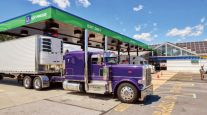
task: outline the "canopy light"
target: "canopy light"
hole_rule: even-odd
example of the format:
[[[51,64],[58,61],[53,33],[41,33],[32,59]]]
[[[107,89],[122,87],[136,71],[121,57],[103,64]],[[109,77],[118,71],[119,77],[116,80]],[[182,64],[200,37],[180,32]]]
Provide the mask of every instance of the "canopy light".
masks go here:
[[[95,34],[89,34],[89,38],[95,38]]]
[[[97,44],[96,47],[100,47],[100,44]]]
[[[80,44],[83,42],[80,40],[78,40],[77,43]]]
[[[122,45],[124,43],[120,41],[119,40],[119,45]]]
[[[81,35],[82,33],[83,32],[79,29],[75,29],[74,31],[74,35]]]
[[[88,45],[91,46],[93,44],[89,42]]]
[[[26,30],[21,30],[20,34],[23,36],[27,36],[28,35],[28,31]]]
[[[66,37],[61,39],[64,41],[67,41],[67,38]]]
[[[139,48],[137,47],[139,46],[135,46],[135,49]]]
[[[105,41],[105,37],[103,37],[102,40],[103,43]]]
[[[135,46],[132,45],[129,47],[133,48]]]
[[[115,43],[115,40],[112,40],[111,43]]]
[[[59,29],[59,24],[54,22],[53,20],[48,20],[50,21],[46,21],[46,29],[51,29],[55,30]]]
[[[125,44],[125,46],[128,46],[128,44]]]
[[[57,30],[51,29],[44,29],[43,32],[44,35],[58,38],[59,34]]]

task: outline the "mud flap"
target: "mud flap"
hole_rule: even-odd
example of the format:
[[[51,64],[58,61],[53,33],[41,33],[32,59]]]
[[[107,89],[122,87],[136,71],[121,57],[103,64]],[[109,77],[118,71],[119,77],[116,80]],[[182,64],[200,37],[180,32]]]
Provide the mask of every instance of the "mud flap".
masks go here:
[[[42,88],[45,88],[50,87],[50,79],[46,76],[43,75],[39,76],[42,82]]]

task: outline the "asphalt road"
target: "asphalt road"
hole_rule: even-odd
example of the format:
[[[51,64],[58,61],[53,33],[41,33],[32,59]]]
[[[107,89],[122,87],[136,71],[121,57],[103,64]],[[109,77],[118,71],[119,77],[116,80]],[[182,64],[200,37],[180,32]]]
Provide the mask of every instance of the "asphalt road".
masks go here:
[[[0,115],[44,115],[48,114],[53,115],[92,115],[104,114],[108,115],[112,114],[123,115],[127,114],[134,115],[142,114],[147,115],[197,115],[206,115],[207,111],[207,101],[206,103],[207,95],[207,79],[202,81],[200,79],[199,74],[185,73],[163,73],[158,76],[154,75],[153,79],[154,89],[155,90],[153,95],[148,97],[145,102],[138,102],[135,104],[127,104],[121,103],[115,98],[110,95],[99,95],[79,93],[71,92],[62,90],[60,86],[56,86],[51,88],[47,90],[41,91],[29,90],[25,89],[19,84],[15,81],[10,79],[6,79],[0,82]]]

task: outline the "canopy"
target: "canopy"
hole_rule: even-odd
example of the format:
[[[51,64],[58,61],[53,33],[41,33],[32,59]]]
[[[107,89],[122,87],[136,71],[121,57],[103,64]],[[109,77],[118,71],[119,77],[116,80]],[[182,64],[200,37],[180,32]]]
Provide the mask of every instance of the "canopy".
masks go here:
[[[105,36],[109,37],[111,42],[114,39],[121,42],[131,44],[129,45],[137,46],[145,50],[152,50],[152,48],[146,44],[121,34],[94,23],[64,11],[59,9],[52,6],[51,6],[35,11],[31,12],[21,16],[5,21],[0,23],[0,33],[15,35],[20,35],[21,30],[28,30],[30,35],[37,34],[43,34],[43,31],[45,27],[45,22],[52,19],[53,20],[60,25],[59,26],[58,32],[62,38],[66,38],[67,41],[71,43],[75,43],[75,40],[69,39],[73,37],[78,38],[74,33],[74,28],[87,29],[91,32],[89,33],[93,33],[96,35],[96,39],[94,41],[101,43],[101,39]],[[123,47],[125,46],[123,43]]]

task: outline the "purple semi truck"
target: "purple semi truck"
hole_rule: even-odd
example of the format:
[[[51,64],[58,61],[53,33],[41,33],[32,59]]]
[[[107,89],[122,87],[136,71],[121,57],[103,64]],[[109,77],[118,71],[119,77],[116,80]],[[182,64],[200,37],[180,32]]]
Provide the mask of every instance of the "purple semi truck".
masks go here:
[[[151,78],[150,69],[146,66],[142,65],[122,64],[117,64],[117,57],[113,53],[105,52],[99,53],[101,52],[76,51],[67,53],[63,57],[63,44],[62,40],[50,37],[38,35],[35,35],[0,43],[0,80],[6,77],[17,78],[18,81],[23,81],[23,86],[28,89],[35,88],[33,89],[40,90],[49,87],[51,82],[63,82],[63,89],[68,90],[77,91],[89,93],[106,94],[112,94],[117,96],[122,102],[131,103],[135,102],[138,99],[143,100],[148,95],[152,94],[153,90],[151,82]]]
[[[84,51],[74,51],[64,55],[64,77],[63,88],[66,90],[78,91],[83,92],[89,93],[104,94],[113,94],[117,96],[120,101],[127,103],[133,103],[139,99],[140,100],[144,100],[147,95],[151,95],[153,92],[153,86],[151,82],[151,78],[150,69],[144,66],[139,65],[125,64],[117,64],[117,57],[112,53],[100,53],[88,52],[87,55],[88,55],[86,60],[84,55],[85,55]],[[86,68],[85,61],[85,59],[88,63]],[[87,72],[85,72],[86,70],[87,68]]]

